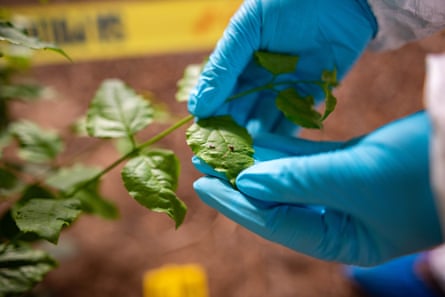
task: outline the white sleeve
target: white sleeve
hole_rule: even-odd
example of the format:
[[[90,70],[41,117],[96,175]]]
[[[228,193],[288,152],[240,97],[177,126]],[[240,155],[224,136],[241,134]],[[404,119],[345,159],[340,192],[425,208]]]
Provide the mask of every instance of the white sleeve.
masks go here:
[[[441,220],[442,229],[445,237],[445,54],[431,54],[427,56],[426,65],[426,75],[424,91],[424,95],[426,107],[432,121],[433,129],[433,134],[431,138],[430,153],[430,158],[431,178],[436,200],[436,204],[438,209],[438,213]]]
[[[445,0],[367,0],[377,20],[378,26],[378,33],[374,40],[369,44],[369,49],[373,51],[394,49],[399,47],[408,42],[423,38],[445,29]]]

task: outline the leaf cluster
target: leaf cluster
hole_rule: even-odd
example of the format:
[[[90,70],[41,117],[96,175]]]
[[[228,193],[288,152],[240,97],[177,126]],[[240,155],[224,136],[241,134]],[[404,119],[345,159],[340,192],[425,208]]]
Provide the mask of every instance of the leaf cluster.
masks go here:
[[[11,101],[17,100],[29,102],[42,98],[46,89],[38,84],[20,81],[31,64],[32,49],[50,49],[65,55],[62,50],[48,43],[41,42],[37,38],[29,37],[26,32],[7,21],[0,19],[0,178],[0,205],[2,206],[0,214],[0,296],[11,296],[23,293],[31,288],[43,279],[44,275],[56,266],[56,262],[46,253],[32,248],[28,243],[42,238],[52,242],[57,242],[59,232],[65,226],[70,224],[80,214],[80,206],[77,200],[60,199],[51,191],[40,186],[36,179],[30,179],[29,175],[47,171],[63,148],[62,140],[52,131],[45,131],[33,123],[26,121],[11,122],[8,112],[8,106]],[[10,160],[5,156],[4,151],[15,147],[17,158]]]
[[[175,221],[177,227],[182,223],[185,216],[186,205],[174,194],[178,184],[179,168],[179,161],[171,150],[150,150],[149,146],[162,138],[162,134],[157,135],[155,139],[142,143],[138,143],[135,138],[135,134],[146,127],[153,121],[154,111],[151,103],[128,87],[121,80],[110,79],[104,81],[97,91],[90,105],[87,115],[87,129],[90,136],[102,138],[126,138],[131,145],[129,152],[109,167],[109,169],[124,161],[128,161],[122,172],[122,178],[125,186],[131,196],[144,206],[154,211],[166,213]],[[108,169],[101,173],[99,177],[105,173]]]
[[[338,84],[336,74],[336,70],[324,70],[319,80],[309,81],[295,79],[287,80],[282,80],[280,77],[295,73],[298,65],[298,56],[260,51],[255,53],[255,59],[257,63],[272,74],[272,79],[267,85],[268,89],[276,92],[276,107],[290,120],[301,127],[310,128],[321,129],[324,121],[335,108],[337,100],[332,91]],[[325,110],[322,115],[317,109],[315,99],[313,95],[300,95],[298,87],[301,85],[314,85],[319,87],[322,92],[325,99]],[[282,89],[283,85],[286,88]]]
[[[264,91],[275,93],[275,100],[276,106],[290,121],[304,128],[310,128],[321,129],[323,122],[335,108],[337,101],[331,90],[338,84],[335,70],[323,72],[320,79],[315,81],[306,81],[295,79],[287,79],[295,74],[298,62],[298,56],[259,51],[254,54],[254,59],[260,66],[271,74],[271,80],[265,84],[254,87],[239,94],[234,94],[226,100],[233,101],[252,93]],[[210,166],[217,172],[222,173],[235,188],[235,179],[239,173],[254,163],[253,155],[252,140],[247,130],[239,125],[229,116],[216,116],[205,119],[201,119],[192,125],[187,132],[187,142],[194,154]],[[325,110],[322,115],[317,109],[314,97],[310,95],[304,96],[299,93],[299,86],[306,84],[318,86],[325,97]],[[197,68],[188,68],[185,77],[196,80],[199,75],[196,74]],[[192,83],[183,84],[189,91]],[[190,75],[191,69],[195,75]]]

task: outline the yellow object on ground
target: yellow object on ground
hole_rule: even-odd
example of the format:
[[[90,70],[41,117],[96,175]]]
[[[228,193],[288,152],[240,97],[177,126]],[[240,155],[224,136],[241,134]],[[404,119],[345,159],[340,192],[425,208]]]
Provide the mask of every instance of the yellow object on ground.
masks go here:
[[[60,47],[72,58],[74,62],[87,60],[139,56],[151,54],[177,53],[187,51],[208,50],[213,48],[223,32],[231,17],[242,2],[241,0],[171,0],[167,1],[136,1],[90,2],[58,4],[39,4],[27,6],[17,5],[5,7],[8,14],[15,16],[22,15],[29,19],[31,23],[31,30],[43,40],[56,43]],[[66,59],[54,53],[41,51],[36,54],[36,62],[45,63],[67,63]]]
[[[205,271],[200,265],[194,264],[189,264],[185,265],[166,265],[157,269],[149,271],[144,275],[143,282],[143,297],[209,297],[207,279]]]

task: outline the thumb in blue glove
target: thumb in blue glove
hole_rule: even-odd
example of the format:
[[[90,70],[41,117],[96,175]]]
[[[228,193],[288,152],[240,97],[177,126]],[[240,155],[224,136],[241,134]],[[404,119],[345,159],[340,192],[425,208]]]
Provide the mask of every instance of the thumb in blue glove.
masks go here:
[[[200,119],[219,114],[230,114],[240,124],[246,127],[253,136],[258,132],[271,132],[289,135],[295,130],[295,126],[285,119],[277,109],[272,95],[255,93],[230,102],[225,102],[229,97],[271,81],[271,75],[252,62],[254,52],[259,50],[300,56],[295,72],[289,79],[312,81],[320,80],[323,70],[336,70],[340,80],[358,58],[377,31],[376,22],[366,0],[282,0],[278,1],[258,0],[246,0],[231,21],[210,57],[197,86],[188,103],[189,112]],[[302,96],[313,95],[318,103],[324,98],[318,86],[298,85],[298,91]]]
[[[271,154],[271,160],[260,162],[242,172],[237,179],[238,192],[220,178],[204,177],[195,182],[195,189],[203,201],[233,220],[265,238],[316,258],[358,265],[374,265],[398,256],[429,248],[440,243],[442,239],[438,216],[430,184],[428,151],[431,126],[426,114],[421,112],[385,126],[364,137],[345,143],[330,143],[305,141],[273,135],[257,139],[256,144],[270,151],[279,151],[283,154],[293,156],[275,159],[279,154]]]

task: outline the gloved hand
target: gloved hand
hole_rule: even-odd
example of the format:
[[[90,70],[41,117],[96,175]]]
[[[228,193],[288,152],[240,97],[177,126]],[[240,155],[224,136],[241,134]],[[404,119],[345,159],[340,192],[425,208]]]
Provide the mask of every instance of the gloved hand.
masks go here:
[[[429,177],[429,142],[431,127],[429,119],[423,111],[389,124],[365,136],[344,143],[332,142],[316,142],[274,135],[258,138],[255,145],[264,147],[257,152],[258,163],[240,173],[236,182],[238,191],[232,188],[225,180],[214,177],[204,177],[195,182],[195,190],[204,202],[238,223],[269,240],[276,242],[295,250],[317,258],[364,266],[377,264],[392,258],[431,247],[440,243],[442,238]],[[198,162],[199,169],[211,175],[211,170]]]
[[[258,132],[271,132],[289,135],[296,126],[283,119],[282,115],[275,107],[275,103],[269,93],[254,94],[226,103],[226,99],[232,95],[263,84],[270,81],[270,75],[252,61],[253,53],[258,50],[296,55],[300,58],[293,78],[303,80],[320,80],[323,70],[337,70],[338,78],[342,78],[361,54],[377,30],[377,24],[366,0],[281,0],[277,1],[261,0],[247,0],[233,17],[222,38],[211,55],[195,91],[191,94],[188,106],[190,113],[199,118],[220,114],[231,114],[238,123],[246,127],[253,136]],[[313,95],[318,102],[323,99],[319,88],[314,86],[301,85],[298,90],[301,95]]]

